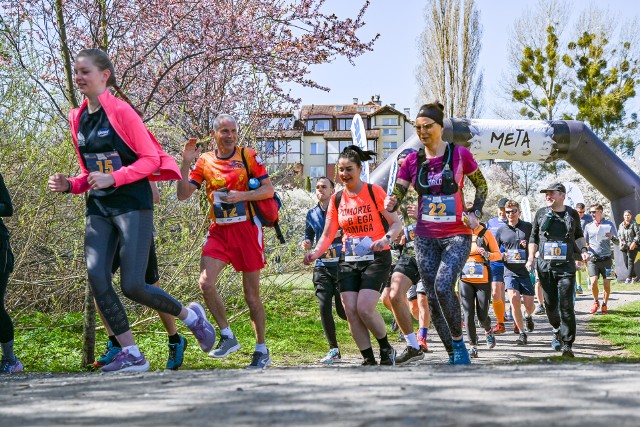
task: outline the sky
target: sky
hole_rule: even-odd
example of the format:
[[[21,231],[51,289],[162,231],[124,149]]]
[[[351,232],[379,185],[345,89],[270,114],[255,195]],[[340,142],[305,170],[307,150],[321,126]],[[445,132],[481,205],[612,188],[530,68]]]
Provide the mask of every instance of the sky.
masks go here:
[[[366,102],[374,95],[379,95],[383,104],[396,104],[396,109],[410,108],[412,117],[417,110],[416,97],[418,89],[414,72],[419,63],[418,39],[423,29],[424,0],[372,0],[364,19],[366,26],[360,31],[361,39],[369,40],[380,32],[380,36],[372,52],[368,52],[354,60],[355,67],[345,59],[339,57],[335,62],[312,67],[311,78],[320,84],[331,88],[330,92],[296,86],[290,88],[293,97],[302,99],[302,104],[342,104],[351,103],[354,97]],[[498,118],[494,112],[496,105],[503,101],[496,96],[500,82],[509,66],[508,59],[508,42],[514,23],[524,12],[537,4],[537,0],[476,0],[483,30],[479,67],[484,74],[483,118]],[[640,16],[640,0],[599,0],[596,5],[622,17]],[[323,7],[325,11],[336,13],[339,17],[356,17],[363,0],[327,0]],[[574,0],[576,17],[588,3]]]

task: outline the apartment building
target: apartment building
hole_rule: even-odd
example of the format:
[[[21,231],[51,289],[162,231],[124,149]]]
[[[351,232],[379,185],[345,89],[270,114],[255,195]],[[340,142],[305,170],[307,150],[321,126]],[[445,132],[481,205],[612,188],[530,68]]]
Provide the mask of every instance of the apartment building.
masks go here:
[[[366,103],[359,103],[356,97],[351,104],[320,105],[303,105],[298,118],[292,113],[285,114],[272,118],[267,130],[260,133],[258,147],[271,172],[287,169],[295,171],[296,175],[315,177],[324,176],[335,177],[335,166],[340,152],[347,146],[353,144],[350,130],[353,117],[358,113],[362,118],[365,126],[368,148],[378,154],[377,161],[370,166],[373,168],[380,163],[410,136],[415,132],[409,117],[409,109],[405,109],[403,113],[397,110],[394,104],[382,106],[379,95]]]

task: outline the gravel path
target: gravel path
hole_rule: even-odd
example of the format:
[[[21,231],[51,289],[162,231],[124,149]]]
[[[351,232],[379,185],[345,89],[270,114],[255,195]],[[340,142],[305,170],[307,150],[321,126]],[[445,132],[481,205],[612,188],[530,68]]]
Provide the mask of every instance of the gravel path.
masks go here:
[[[588,363],[559,364],[546,362],[547,357],[558,354],[550,349],[550,329],[544,316],[536,316],[536,327],[526,347],[515,347],[516,334],[508,333],[498,337],[498,346],[493,351],[480,346],[480,356],[471,367],[447,366],[444,362],[444,352],[434,336],[430,343],[431,351],[423,362],[407,367],[360,367],[355,356],[339,365],[272,369],[257,373],[243,370],[159,371],[140,374],[26,374],[0,378],[0,426],[71,425],[285,425],[296,426],[319,425],[369,426],[386,425],[463,425],[508,424],[513,425],[640,426],[640,365]],[[578,315],[578,338],[574,347],[577,357],[619,356],[624,354],[585,329],[591,297],[581,296],[576,303]],[[617,291],[609,303],[610,311],[627,302],[640,299],[639,293]],[[535,363],[521,364],[508,363],[540,357]]]

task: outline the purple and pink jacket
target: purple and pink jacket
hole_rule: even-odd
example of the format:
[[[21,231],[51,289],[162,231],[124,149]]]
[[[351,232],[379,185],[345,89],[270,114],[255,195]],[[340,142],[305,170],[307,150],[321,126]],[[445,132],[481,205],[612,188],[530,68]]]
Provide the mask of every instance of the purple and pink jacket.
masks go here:
[[[116,171],[112,172],[116,187],[147,178],[151,181],[181,180],[181,172],[174,158],[164,152],[156,139],[147,129],[139,116],[129,104],[113,96],[108,89],[104,91],[98,99],[107,116],[112,127],[118,135],[138,157],[137,161]],[[70,193],[81,194],[91,189],[87,180],[89,173],[85,166],[79,149],[77,136],[81,114],[88,104],[88,100],[86,99],[80,107],[71,110],[68,117],[71,129],[71,133],[81,171],[79,175],[68,179],[71,185]]]

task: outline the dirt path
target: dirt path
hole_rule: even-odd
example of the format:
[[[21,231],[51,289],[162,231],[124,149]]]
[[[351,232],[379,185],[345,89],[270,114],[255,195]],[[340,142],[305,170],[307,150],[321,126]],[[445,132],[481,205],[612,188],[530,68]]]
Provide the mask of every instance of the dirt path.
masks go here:
[[[541,362],[520,365],[509,362],[535,357],[543,358],[557,354],[550,349],[550,330],[544,316],[536,316],[536,331],[530,335],[530,345],[516,348],[514,333],[500,335],[496,350],[481,349],[480,358],[470,367],[446,366],[442,349],[433,338],[430,345],[433,350],[424,361],[410,367],[360,367],[356,357],[341,365],[270,369],[259,373],[242,370],[159,371],[142,374],[27,374],[0,378],[0,426],[69,425],[286,425],[295,426],[318,425],[372,426],[381,425],[477,425],[505,423],[515,426],[536,425],[599,425],[640,426],[640,365],[587,363],[555,364]],[[578,338],[574,348],[578,356],[589,357],[623,355],[620,350],[613,348],[585,329],[590,298],[584,295],[577,300]],[[639,299],[639,293],[616,292],[610,301],[610,311],[624,303]]]

